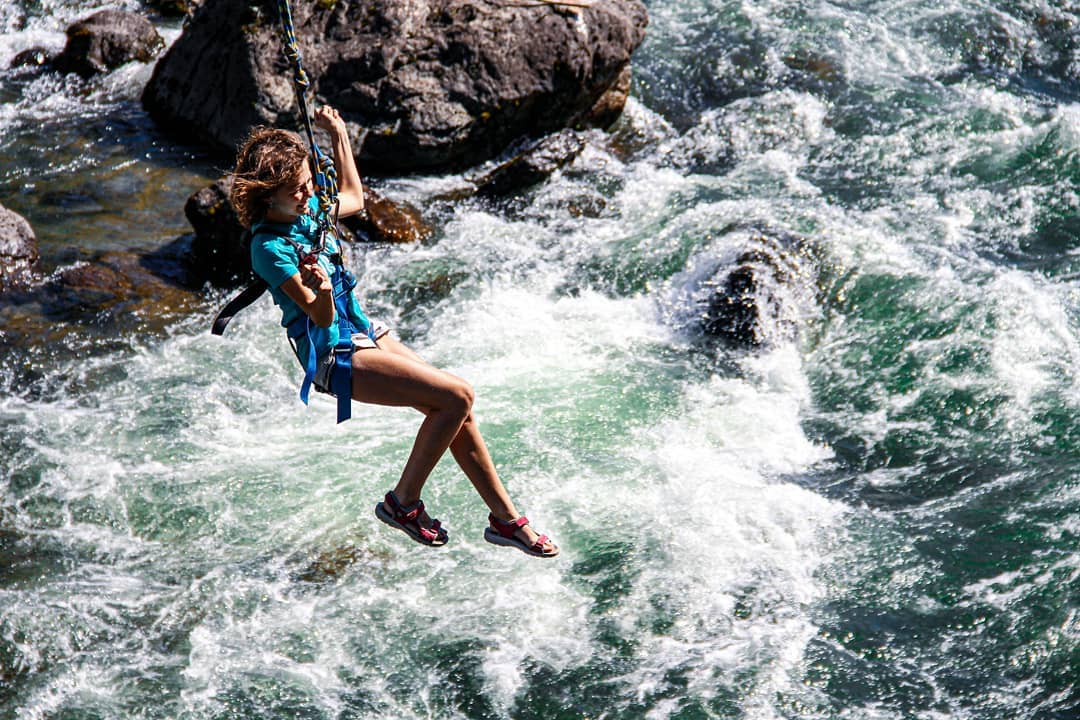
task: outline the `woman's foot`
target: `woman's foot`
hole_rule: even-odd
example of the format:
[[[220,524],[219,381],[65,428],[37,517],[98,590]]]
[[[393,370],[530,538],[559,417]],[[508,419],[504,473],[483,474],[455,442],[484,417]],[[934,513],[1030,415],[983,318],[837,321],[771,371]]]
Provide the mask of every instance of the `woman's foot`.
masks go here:
[[[496,518],[493,514],[489,514],[489,527],[485,529],[484,538],[492,544],[514,547],[532,556],[549,558],[559,555],[559,549],[547,536],[536,533],[531,527],[527,517],[521,516],[513,520],[504,521]]]
[[[425,511],[423,501],[419,499],[407,505],[401,503],[392,489],[386,495],[383,502],[378,503],[376,507],[376,515],[383,522],[404,532],[415,541],[422,544],[435,547],[445,545],[448,540],[447,532],[442,528],[439,520],[431,518]]]

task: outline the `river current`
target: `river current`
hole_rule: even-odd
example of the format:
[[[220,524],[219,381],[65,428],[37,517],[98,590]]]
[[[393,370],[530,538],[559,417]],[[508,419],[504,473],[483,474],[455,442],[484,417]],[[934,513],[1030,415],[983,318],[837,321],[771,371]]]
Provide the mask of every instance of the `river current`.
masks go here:
[[[448,548],[423,549],[376,521],[372,508],[400,472],[420,418],[410,411],[356,406],[353,420],[336,426],[333,401],[319,395],[306,410],[296,397],[299,374],[268,297],[236,319],[223,339],[207,332],[223,292],[158,331],[88,339],[10,352],[0,365],[0,718],[451,718],[1071,720],[1080,717],[1080,373],[1080,10],[1067,0],[649,1],[650,24],[624,116],[610,133],[594,132],[576,162],[511,203],[448,199],[466,180],[457,174],[376,181],[383,193],[417,205],[437,230],[423,245],[351,247],[364,305],[430,360],[473,382],[477,415],[501,474],[520,507],[563,547],[559,560],[542,562],[482,541],[487,511],[449,457],[435,471],[424,498],[451,530]],[[137,101],[151,68],[135,64],[89,82],[21,68],[0,70],[0,201],[34,225],[48,273],[101,249],[157,249],[187,232],[183,201],[224,169],[220,161],[157,131]],[[764,246],[784,266],[758,283],[765,314],[758,348],[734,348],[705,336],[702,305],[737,259]],[[102,6],[63,0],[6,0],[0,7],[0,68],[32,45],[60,50],[67,24]],[[180,33],[178,21],[158,22],[168,42]]]

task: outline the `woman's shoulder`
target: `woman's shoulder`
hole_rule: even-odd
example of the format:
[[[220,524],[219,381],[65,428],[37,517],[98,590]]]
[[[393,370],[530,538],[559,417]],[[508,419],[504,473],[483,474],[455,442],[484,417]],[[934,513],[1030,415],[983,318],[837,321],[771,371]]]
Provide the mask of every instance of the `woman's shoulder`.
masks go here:
[[[250,246],[253,253],[257,252],[264,253],[279,254],[284,252],[288,247],[288,243],[283,235],[265,229],[261,229],[251,234]]]
[[[265,265],[274,265],[291,267],[297,265],[297,250],[286,234],[279,234],[269,230],[261,230],[252,234],[250,242],[250,255],[252,263],[256,270]]]

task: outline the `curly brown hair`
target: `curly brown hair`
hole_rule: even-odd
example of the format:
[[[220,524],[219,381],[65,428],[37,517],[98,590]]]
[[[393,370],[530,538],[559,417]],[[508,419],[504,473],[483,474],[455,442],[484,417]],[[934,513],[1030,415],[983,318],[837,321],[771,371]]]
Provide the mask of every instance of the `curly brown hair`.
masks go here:
[[[284,186],[298,183],[304,163],[309,161],[308,149],[296,134],[283,130],[258,126],[251,131],[240,147],[234,172],[234,182],[230,195],[230,200],[242,225],[247,228],[260,219],[266,211],[268,198]]]

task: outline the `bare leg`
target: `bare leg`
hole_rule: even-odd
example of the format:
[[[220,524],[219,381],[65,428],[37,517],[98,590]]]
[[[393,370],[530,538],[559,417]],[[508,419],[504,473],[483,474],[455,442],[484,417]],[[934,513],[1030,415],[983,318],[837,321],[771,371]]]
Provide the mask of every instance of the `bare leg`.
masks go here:
[[[411,504],[419,498],[420,492],[430,473],[458,433],[470,412],[473,399],[472,389],[462,380],[412,359],[377,349],[360,349],[353,354],[353,399],[363,402],[384,405],[422,408],[426,416],[419,429],[411,453],[394,492],[404,505]]]
[[[454,458],[494,516],[502,521],[512,521],[520,515],[509,496],[497,473],[496,469],[471,410],[471,401],[470,409],[448,446]],[[431,366],[404,344],[385,335],[378,341],[380,348],[390,354],[409,360],[445,377],[447,384],[466,383],[460,378]],[[518,536],[530,545],[537,540],[538,535],[529,525],[518,531]],[[430,408],[418,404],[417,408],[430,417]],[[550,542],[545,545],[546,552],[555,546]]]

